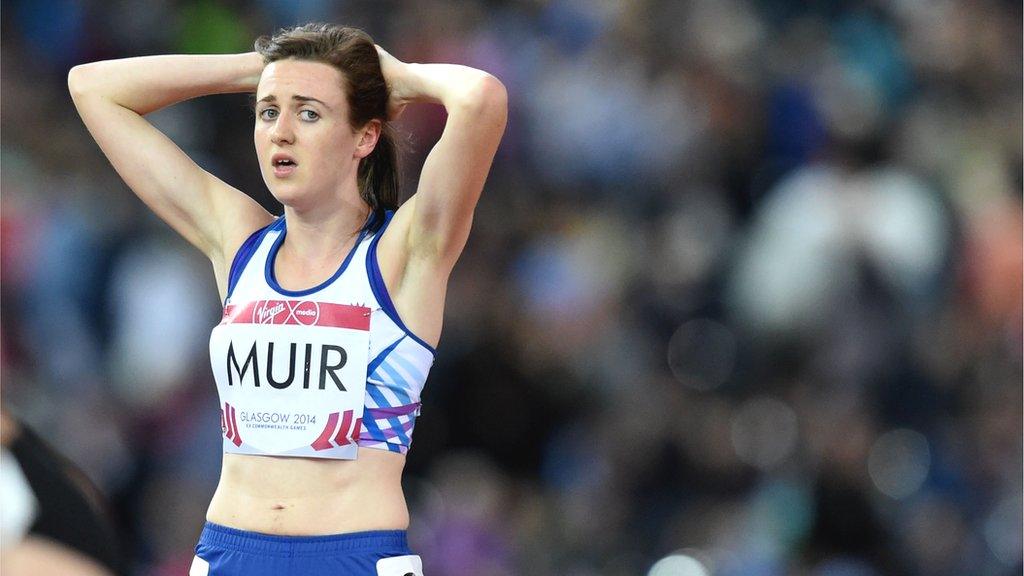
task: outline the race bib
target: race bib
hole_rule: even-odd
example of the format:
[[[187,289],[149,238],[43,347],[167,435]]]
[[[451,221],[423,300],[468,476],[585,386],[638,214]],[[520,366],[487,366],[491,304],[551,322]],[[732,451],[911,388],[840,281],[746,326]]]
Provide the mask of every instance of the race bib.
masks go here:
[[[379,559],[376,564],[377,576],[423,576],[422,559],[417,555],[405,555],[407,556],[392,557]]]
[[[355,459],[364,406],[369,348],[370,308],[305,300],[261,300],[226,306],[221,324],[214,328],[210,346],[213,366],[221,403],[225,451],[233,453],[349,459]]]

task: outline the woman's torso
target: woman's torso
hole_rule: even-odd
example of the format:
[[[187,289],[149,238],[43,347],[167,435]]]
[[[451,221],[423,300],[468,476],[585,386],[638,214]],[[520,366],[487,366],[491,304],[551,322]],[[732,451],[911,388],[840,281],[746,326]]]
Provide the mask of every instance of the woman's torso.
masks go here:
[[[423,383],[433,358],[433,349],[405,327],[388,295],[375,254],[377,242],[390,221],[390,213],[382,229],[360,235],[338,273],[318,287],[296,293],[278,286],[273,272],[275,254],[284,238],[283,221],[277,221],[245,243],[232,265],[225,308],[225,320],[210,339],[214,368],[226,363],[230,385],[225,384],[225,370],[218,374],[225,447],[221,478],[206,517],[212,522],[255,532],[301,535],[326,534],[376,529],[404,529],[410,521],[400,483]],[[246,413],[250,423],[240,423],[246,399],[256,394],[281,393],[269,386],[268,378],[274,376],[273,388],[287,384],[294,396],[330,393],[333,385],[344,388],[323,366],[332,367],[327,360],[306,357],[303,380],[302,344],[292,347],[291,369],[285,370],[288,343],[278,340],[276,352],[226,338],[224,324],[239,321],[271,334],[301,329],[293,325],[309,322],[311,311],[352,304],[368,311],[370,344],[367,356],[365,406],[362,422],[332,412],[329,424],[321,417],[315,429],[324,428],[320,438],[304,451],[287,451],[303,457],[254,455],[264,453],[253,444],[252,411]],[[228,340],[239,345],[224,362],[224,346]],[[278,368],[261,363],[261,355],[275,358]],[[276,311],[276,326],[262,326]]]
[[[249,531],[271,534],[296,535],[334,534],[379,529],[406,529],[410,520],[401,485],[401,476],[406,456],[360,447],[357,460],[335,460],[224,454],[220,481],[207,513],[210,522]]]

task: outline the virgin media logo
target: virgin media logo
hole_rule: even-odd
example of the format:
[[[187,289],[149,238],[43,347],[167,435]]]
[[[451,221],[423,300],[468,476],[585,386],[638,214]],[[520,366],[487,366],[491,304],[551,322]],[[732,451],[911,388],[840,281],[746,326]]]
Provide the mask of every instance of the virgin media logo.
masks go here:
[[[280,302],[273,304],[267,301],[261,301],[253,310],[253,323],[273,324],[278,315],[285,310],[285,306],[284,302]]]
[[[315,326],[336,327],[368,331],[370,323],[370,308],[363,306],[300,300],[254,300],[235,305],[231,303],[225,307],[221,324],[250,324]]]
[[[254,302],[251,311],[251,323],[258,324],[284,324],[317,325],[320,318],[320,304],[312,301],[261,300]]]

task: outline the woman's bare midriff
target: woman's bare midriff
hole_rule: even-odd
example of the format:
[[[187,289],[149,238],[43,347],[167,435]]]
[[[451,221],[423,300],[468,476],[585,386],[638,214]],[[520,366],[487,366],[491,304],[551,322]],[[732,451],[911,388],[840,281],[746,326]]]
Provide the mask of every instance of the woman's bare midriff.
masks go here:
[[[325,535],[370,530],[407,529],[409,522],[409,515],[401,485],[401,477],[405,462],[404,455],[373,449],[360,448],[357,460],[320,459],[223,454],[221,478],[207,513],[208,521],[229,527],[261,533],[283,535]]]

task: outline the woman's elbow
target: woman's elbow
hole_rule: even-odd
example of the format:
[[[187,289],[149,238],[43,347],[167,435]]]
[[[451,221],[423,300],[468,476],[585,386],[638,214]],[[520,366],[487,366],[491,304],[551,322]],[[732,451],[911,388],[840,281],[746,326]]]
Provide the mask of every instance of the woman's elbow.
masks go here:
[[[486,115],[504,118],[507,114],[508,99],[506,87],[499,79],[484,72],[473,84],[466,89],[461,100],[462,106],[472,111],[473,115]]]
[[[69,91],[73,97],[78,96],[88,91],[93,73],[94,63],[82,64],[72,67],[68,74],[67,81]]]
[[[500,108],[507,108],[507,90],[504,84],[496,77],[486,73],[479,84],[480,97],[486,101],[489,106]]]

